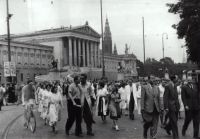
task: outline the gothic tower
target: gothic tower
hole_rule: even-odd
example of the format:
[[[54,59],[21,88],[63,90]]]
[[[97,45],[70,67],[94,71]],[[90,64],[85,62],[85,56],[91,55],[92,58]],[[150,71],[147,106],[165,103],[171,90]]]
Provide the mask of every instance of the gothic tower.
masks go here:
[[[112,37],[109,25],[108,19],[106,17],[106,20],[104,32],[104,42],[103,46],[104,54],[109,55],[113,54],[112,53]]]

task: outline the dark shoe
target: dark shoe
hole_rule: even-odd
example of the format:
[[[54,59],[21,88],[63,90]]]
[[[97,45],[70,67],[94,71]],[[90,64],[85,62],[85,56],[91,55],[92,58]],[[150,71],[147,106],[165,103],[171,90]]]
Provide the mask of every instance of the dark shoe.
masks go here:
[[[167,134],[170,135],[171,135],[171,134],[170,130],[165,127],[164,129],[165,129]]]
[[[143,136],[143,139],[147,139],[147,136]]]
[[[96,123],[93,119],[92,122],[94,125]]]
[[[195,139],[200,139],[200,137],[192,137]]]
[[[186,131],[182,129],[182,136],[185,136],[186,132]]]
[[[81,134],[75,134],[75,136],[80,137],[85,137]]]
[[[143,133],[143,138],[146,139],[147,139],[147,133]]]
[[[52,131],[55,132],[55,126],[53,125],[52,127]]]
[[[90,132],[88,132],[87,135],[90,136],[94,136],[94,133]]]
[[[66,135],[69,136],[69,131],[65,131]]]

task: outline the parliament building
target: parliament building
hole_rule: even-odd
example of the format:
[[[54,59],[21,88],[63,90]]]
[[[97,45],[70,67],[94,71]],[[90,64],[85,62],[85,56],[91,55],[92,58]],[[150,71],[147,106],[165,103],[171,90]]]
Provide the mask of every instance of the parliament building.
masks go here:
[[[75,26],[56,28],[38,31],[30,33],[11,35],[11,47],[12,61],[15,61],[17,68],[17,82],[25,82],[26,79],[33,78],[37,75],[48,75],[51,67],[51,62],[54,58],[57,62],[57,67],[56,71],[59,72],[59,76],[63,78],[68,75],[76,72],[81,73],[83,72],[88,74],[89,79],[98,79],[102,77],[102,51],[100,48],[100,43],[101,35],[97,32],[86,22],[83,26]],[[106,19],[104,35],[104,39],[103,48],[104,52],[105,72],[106,77],[110,80],[120,80],[128,78],[133,78],[137,77],[136,62],[136,56],[133,54],[129,54],[127,50],[126,50],[125,54],[118,54],[117,49],[115,44],[113,49],[111,30],[110,29],[108,19]],[[1,36],[0,47],[0,76],[1,81],[4,81],[3,76],[3,61],[7,61],[7,45],[4,36]]]

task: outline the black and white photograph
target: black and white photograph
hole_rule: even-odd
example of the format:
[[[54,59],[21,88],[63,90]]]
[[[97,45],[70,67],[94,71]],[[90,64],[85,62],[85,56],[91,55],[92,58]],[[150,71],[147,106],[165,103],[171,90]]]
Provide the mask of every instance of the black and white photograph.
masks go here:
[[[200,0],[0,0],[0,139],[7,139],[131,139],[200,139],[200,38]]]

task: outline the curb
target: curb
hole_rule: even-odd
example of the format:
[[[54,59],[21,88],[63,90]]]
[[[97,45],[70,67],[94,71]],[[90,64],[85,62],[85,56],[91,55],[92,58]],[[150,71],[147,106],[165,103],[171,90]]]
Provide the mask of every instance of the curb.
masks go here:
[[[7,134],[8,136],[9,131],[14,123],[22,116],[24,115],[22,114],[19,115],[9,123],[7,127],[5,129],[2,135],[2,139],[7,139]]]

